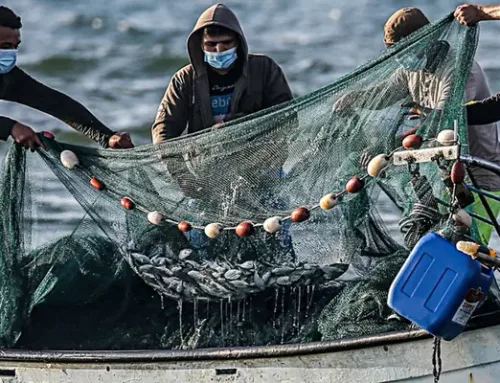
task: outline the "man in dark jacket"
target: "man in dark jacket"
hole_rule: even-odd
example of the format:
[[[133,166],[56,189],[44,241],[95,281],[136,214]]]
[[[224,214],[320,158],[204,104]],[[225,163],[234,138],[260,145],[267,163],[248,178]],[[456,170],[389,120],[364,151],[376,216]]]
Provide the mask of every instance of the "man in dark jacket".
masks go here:
[[[10,8],[0,6],[0,99],[20,103],[46,113],[59,119],[105,147],[118,148],[129,148],[134,147],[128,133],[115,133],[104,125],[90,112],[81,104],[69,97],[36,81],[16,66],[17,50],[21,42],[20,38],[21,20]],[[21,123],[0,115],[0,140],[7,140],[10,135],[17,143],[33,150],[42,145],[41,141],[31,128]]]
[[[187,46],[191,63],[180,70],[174,75],[161,102],[152,130],[154,144],[180,135],[184,132],[193,133],[260,110],[291,100],[292,94],[281,68],[269,56],[249,54],[246,40],[238,20],[232,11],[224,5],[216,4],[208,9],[201,15],[188,39]]]

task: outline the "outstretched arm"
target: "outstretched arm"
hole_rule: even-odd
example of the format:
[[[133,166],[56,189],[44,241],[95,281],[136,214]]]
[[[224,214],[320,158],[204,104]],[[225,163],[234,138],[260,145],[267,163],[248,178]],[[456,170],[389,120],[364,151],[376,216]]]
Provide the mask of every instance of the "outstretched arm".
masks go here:
[[[500,93],[481,101],[472,101],[467,104],[466,103],[468,120],[469,125],[476,125],[489,124],[500,120]]]
[[[456,8],[454,15],[455,17],[461,24],[469,26],[474,25],[480,21],[495,20],[500,20],[500,5],[492,5],[484,6],[468,4],[464,4]]]
[[[3,99],[23,104],[48,114],[62,121],[105,147],[125,148],[134,147],[127,133],[120,134],[116,134],[95,117],[92,113],[81,104],[68,96],[58,91],[48,87],[35,80],[20,69],[16,67],[9,74],[5,79],[7,84]]]

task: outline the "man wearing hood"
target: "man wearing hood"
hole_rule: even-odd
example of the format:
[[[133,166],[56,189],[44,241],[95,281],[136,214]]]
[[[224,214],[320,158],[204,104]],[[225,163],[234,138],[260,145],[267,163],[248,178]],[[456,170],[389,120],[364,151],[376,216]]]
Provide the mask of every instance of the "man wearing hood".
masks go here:
[[[223,4],[216,4],[208,9],[201,15],[188,39],[187,46],[191,63],[180,70],[174,75],[161,102],[152,130],[153,142],[156,143],[180,136],[183,132],[192,133],[214,126],[222,125],[224,122],[265,109],[292,99],[292,93],[281,69],[269,56],[249,54],[246,40],[238,20],[234,13]]]

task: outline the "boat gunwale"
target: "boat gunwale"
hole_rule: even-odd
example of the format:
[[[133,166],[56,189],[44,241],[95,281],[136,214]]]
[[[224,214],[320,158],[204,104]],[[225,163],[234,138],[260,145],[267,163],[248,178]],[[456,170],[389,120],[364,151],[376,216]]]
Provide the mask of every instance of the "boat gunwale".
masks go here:
[[[423,330],[408,330],[376,335],[329,341],[314,342],[299,344],[275,345],[222,348],[211,348],[191,350],[125,350],[115,351],[109,350],[97,351],[69,351],[55,350],[51,351],[9,350],[0,350],[0,362],[33,363],[90,363],[94,364],[180,362],[197,361],[230,360],[293,357],[325,353],[332,353],[394,344],[429,339],[432,335]],[[500,324],[500,310],[490,313],[476,316],[466,331],[476,330],[494,326]]]

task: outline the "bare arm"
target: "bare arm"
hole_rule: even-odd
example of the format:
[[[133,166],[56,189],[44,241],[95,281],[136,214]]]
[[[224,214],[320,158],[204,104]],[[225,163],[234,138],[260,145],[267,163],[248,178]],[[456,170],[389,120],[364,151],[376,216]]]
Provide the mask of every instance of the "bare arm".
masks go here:
[[[457,8],[454,14],[455,17],[461,24],[469,26],[474,25],[480,21],[495,20],[500,20],[500,4],[496,5],[491,5],[485,6],[477,5],[465,4],[458,7]]]

